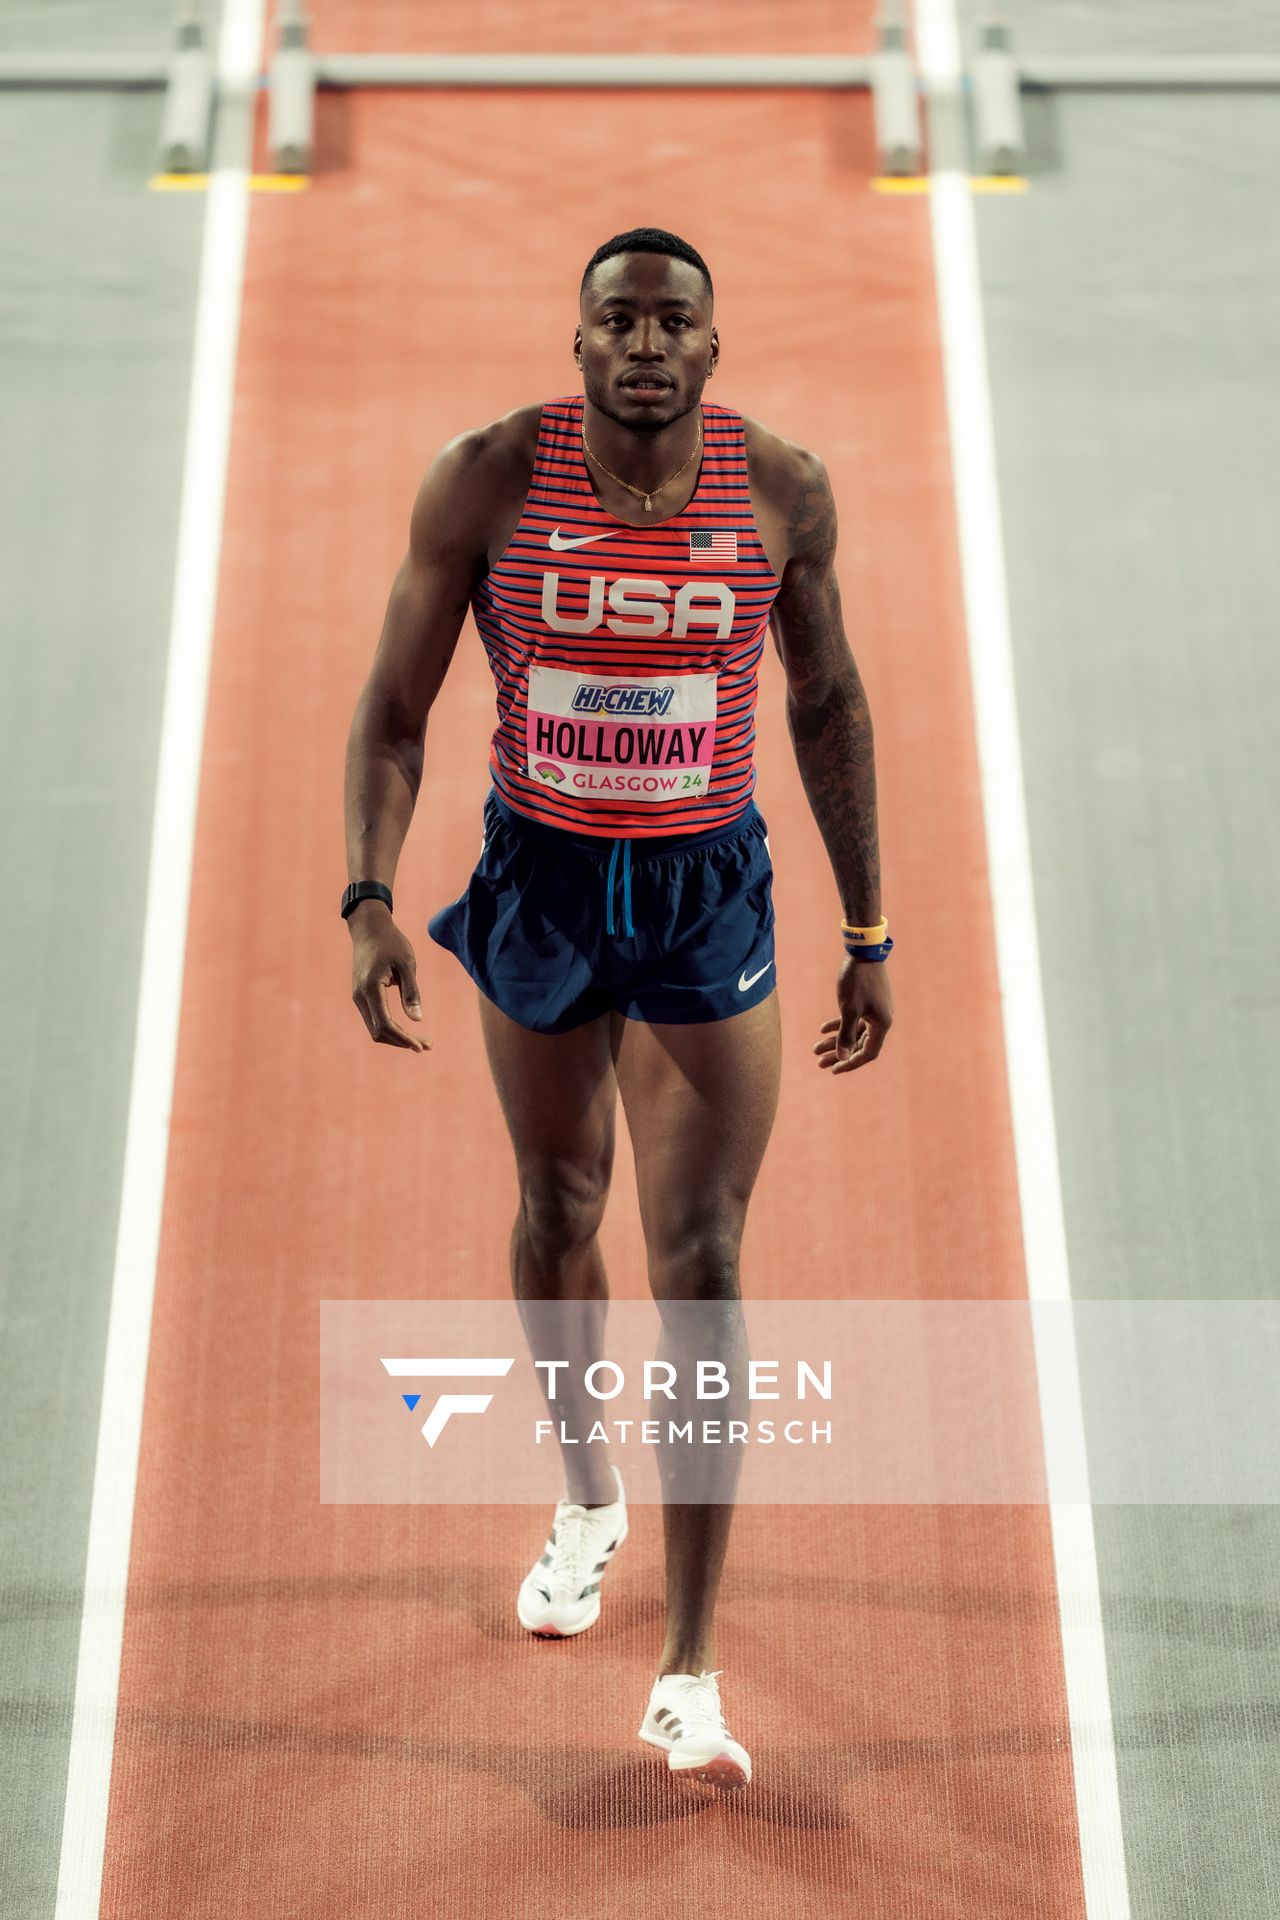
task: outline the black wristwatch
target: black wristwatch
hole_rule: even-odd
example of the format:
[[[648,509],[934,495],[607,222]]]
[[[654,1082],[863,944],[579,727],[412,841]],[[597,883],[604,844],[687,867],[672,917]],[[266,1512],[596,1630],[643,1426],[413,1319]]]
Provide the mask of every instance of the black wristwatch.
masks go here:
[[[376,881],[364,880],[350,883],[342,894],[341,915],[345,921],[357,904],[366,899],[375,898],[382,900],[390,912],[393,908],[392,891],[384,884]]]

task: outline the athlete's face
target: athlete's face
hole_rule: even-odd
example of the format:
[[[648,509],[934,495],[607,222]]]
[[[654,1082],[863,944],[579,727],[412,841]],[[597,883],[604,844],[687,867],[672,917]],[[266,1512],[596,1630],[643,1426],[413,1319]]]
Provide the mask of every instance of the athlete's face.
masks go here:
[[[657,432],[695,409],[718,354],[718,340],[711,319],[711,305],[701,273],[687,261],[663,254],[633,253],[614,256],[597,266],[582,296],[580,324],[575,335],[574,354],[583,374],[585,397],[596,409],[637,432]],[[654,383],[647,391],[636,383],[648,376]]]

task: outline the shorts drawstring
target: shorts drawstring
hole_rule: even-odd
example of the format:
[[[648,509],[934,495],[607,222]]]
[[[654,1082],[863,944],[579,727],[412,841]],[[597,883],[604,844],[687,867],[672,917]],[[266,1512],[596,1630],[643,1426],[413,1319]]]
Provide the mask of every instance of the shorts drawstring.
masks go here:
[[[612,846],[606,881],[606,930],[611,935],[615,934],[613,895],[619,848],[623,850],[623,898],[624,932],[629,935],[634,934],[631,911],[630,838],[615,838]]]

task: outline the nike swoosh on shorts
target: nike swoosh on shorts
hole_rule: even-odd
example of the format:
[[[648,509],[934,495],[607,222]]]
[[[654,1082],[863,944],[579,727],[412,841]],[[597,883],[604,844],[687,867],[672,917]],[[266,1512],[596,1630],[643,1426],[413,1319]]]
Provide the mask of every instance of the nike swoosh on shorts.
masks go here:
[[[745,975],[745,970],[741,973],[738,983],[738,991],[746,991],[775,963],[771,959],[760,969],[749,977]]]
[[[557,551],[579,547],[612,537],[608,532],[594,536],[576,537],[563,537],[558,526],[550,533],[548,543],[550,548]]]

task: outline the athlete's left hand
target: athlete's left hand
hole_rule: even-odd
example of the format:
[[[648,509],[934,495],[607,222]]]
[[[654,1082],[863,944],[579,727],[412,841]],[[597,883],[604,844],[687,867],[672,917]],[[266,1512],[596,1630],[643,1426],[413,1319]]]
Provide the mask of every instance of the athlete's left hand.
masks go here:
[[[893,1018],[893,1002],[885,962],[860,961],[850,957],[845,960],[836,986],[840,1016],[824,1023],[814,1049],[820,1067],[831,1069],[834,1074],[851,1071],[877,1058]]]

